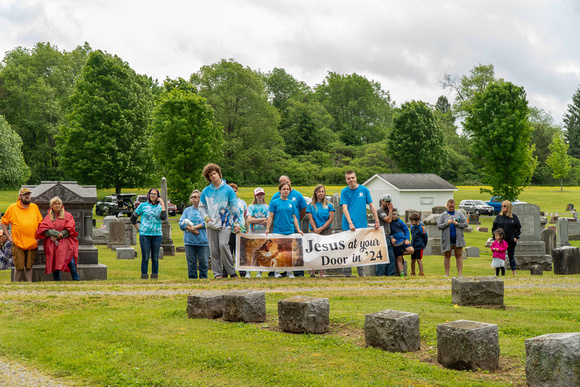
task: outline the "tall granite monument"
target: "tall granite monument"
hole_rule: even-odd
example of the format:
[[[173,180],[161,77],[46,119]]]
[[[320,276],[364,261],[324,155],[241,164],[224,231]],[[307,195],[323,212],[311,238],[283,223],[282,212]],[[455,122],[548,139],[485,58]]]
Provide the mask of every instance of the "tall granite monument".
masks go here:
[[[93,245],[92,234],[92,214],[93,207],[97,201],[96,185],[79,186],[76,181],[42,181],[40,185],[22,186],[30,189],[32,202],[37,204],[43,218],[47,215],[51,198],[56,196],[60,197],[67,212],[71,213],[75,222],[75,229],[79,234],[77,238],[79,243],[78,272],[81,280],[107,280],[107,266],[98,263],[98,249]],[[42,242],[40,242],[38,251],[33,270],[33,281],[37,282],[54,280],[52,274],[45,274],[46,261]],[[71,280],[70,273],[62,272],[61,280]],[[14,277],[14,269],[12,269],[12,281]]]
[[[534,265],[540,265],[544,271],[552,271],[552,259],[551,255],[547,255],[545,251],[545,244],[541,237],[540,214],[540,207],[533,204],[524,204],[516,203],[513,207],[513,212],[518,218],[521,224],[521,234],[515,249],[515,258],[518,270],[528,270]]]

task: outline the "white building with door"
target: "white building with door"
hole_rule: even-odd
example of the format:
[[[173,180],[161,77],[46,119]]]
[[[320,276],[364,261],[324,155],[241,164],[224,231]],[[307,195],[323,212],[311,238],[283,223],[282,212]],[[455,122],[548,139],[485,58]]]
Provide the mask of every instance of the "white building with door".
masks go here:
[[[390,174],[376,174],[362,184],[369,189],[375,206],[379,207],[379,199],[386,193],[391,195],[394,207],[398,209],[400,215],[404,214],[406,210],[410,209],[422,211],[429,211],[435,206],[445,206],[448,199],[453,198],[454,192],[458,190],[455,186],[435,174],[407,173],[394,173]]]

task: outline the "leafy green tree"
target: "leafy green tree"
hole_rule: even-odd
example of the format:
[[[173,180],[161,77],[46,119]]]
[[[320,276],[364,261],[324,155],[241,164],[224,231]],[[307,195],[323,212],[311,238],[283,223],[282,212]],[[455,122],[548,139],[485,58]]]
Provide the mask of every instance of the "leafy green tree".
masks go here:
[[[223,127],[215,120],[213,109],[207,104],[205,99],[195,94],[189,89],[169,87],[170,91],[165,91],[156,103],[151,124],[153,152],[157,164],[167,178],[169,194],[173,201],[187,203],[190,192],[195,188],[201,189],[207,184],[202,176],[203,167],[208,163],[220,160],[223,155]]]
[[[274,68],[271,72],[267,73],[264,77],[268,93],[273,104],[283,116],[286,111],[288,106],[288,102],[291,98],[299,100],[304,96],[310,93],[311,91],[308,85],[303,82],[297,80],[291,75],[287,73],[285,69],[279,68]]]
[[[60,166],[65,174],[85,184],[95,184],[102,188],[115,187],[116,192],[120,193],[121,188],[142,186],[148,182],[150,175],[158,169],[151,162],[148,127],[152,104],[151,81],[145,77],[137,74],[120,58],[98,50],[91,53],[71,99],[72,111],[68,116],[70,124],[62,127],[62,135],[59,139],[59,158]]]
[[[569,145],[569,154],[575,158],[580,159],[580,86],[576,91],[572,98],[572,104],[568,104],[568,109],[563,118],[564,125],[566,129],[566,139]]]
[[[313,100],[302,102],[292,98],[288,101],[286,122],[287,128],[282,129],[282,135],[284,139],[286,152],[293,156],[304,154],[308,154],[314,151],[328,151],[329,145],[334,142],[339,140],[338,135],[331,131],[332,117],[328,113],[322,104],[317,101]]]
[[[347,145],[360,145],[384,140],[387,132],[392,123],[392,112],[393,108],[389,93],[383,90],[380,84],[355,73],[348,75],[341,75],[330,71],[322,83],[316,87],[315,95],[334,119],[330,129],[339,135],[342,141]]]
[[[435,115],[429,106],[421,101],[413,101],[404,103],[395,115],[393,128],[389,134],[388,153],[402,171],[412,173],[439,173],[447,159],[447,153],[444,146],[444,135],[437,125]]]
[[[553,177],[560,180],[561,190],[563,192],[563,180],[568,177],[571,171],[571,163],[570,156],[567,154],[569,146],[566,142],[563,133],[560,132],[554,135],[552,143],[549,145],[550,155],[547,157],[546,164],[551,168]]]
[[[455,100],[453,106],[454,110],[458,116],[463,117],[467,114],[476,95],[483,92],[488,85],[496,81],[494,68],[493,64],[485,65],[480,64],[471,70],[469,75],[464,75],[460,77],[456,75],[445,74],[441,83],[444,89],[449,89],[455,92]]]
[[[202,67],[198,73],[192,75],[191,82],[199,89],[199,95],[205,97],[214,110],[216,118],[224,128],[224,158],[228,163],[221,165],[223,174],[226,178],[239,184],[261,184],[276,181],[275,169],[271,167],[283,157],[283,140],[278,131],[280,116],[276,108],[269,103],[266,85],[262,77],[254,71],[232,60],[223,60],[218,63]]]
[[[6,121],[4,116],[0,115],[0,190],[16,189],[26,182],[30,176],[30,168],[26,165],[22,151],[22,141],[20,137],[10,126]]]
[[[473,146],[474,162],[479,166],[483,183],[492,187],[491,189],[482,189],[481,192],[489,192],[495,196],[499,196],[507,200],[515,200],[524,187],[529,183],[537,163],[537,159],[533,156],[534,146],[529,145],[531,129],[528,118],[528,105],[525,90],[508,82],[499,81],[489,84],[484,92],[476,94],[464,123],[464,130],[473,138]]]
[[[69,99],[91,49],[87,43],[70,52],[62,51],[49,43],[38,43],[31,49],[17,47],[6,54],[0,66],[0,114],[4,114],[6,119],[22,139],[24,157],[31,170],[30,183],[38,183],[42,180],[58,180],[61,176],[58,170],[58,157],[55,144],[60,128],[66,121],[65,117],[69,110],[70,104]]]

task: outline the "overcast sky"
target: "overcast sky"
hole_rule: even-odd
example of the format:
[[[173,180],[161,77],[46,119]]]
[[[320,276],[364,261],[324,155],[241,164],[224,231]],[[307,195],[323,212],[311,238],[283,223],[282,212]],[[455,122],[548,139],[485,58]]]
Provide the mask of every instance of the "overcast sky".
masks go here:
[[[450,93],[441,88],[440,82],[445,74],[465,75],[477,64],[494,64],[497,76],[525,87],[530,104],[551,113],[556,123],[560,123],[574,92],[580,87],[580,1],[500,0],[417,1],[269,0],[150,1],[146,0],[0,0],[0,55],[19,46],[30,48],[38,42],[48,42],[68,51],[87,41],[93,49],[100,49],[119,56],[138,72],[158,79],[182,77],[187,78],[202,67],[229,57],[252,69],[267,72],[276,67],[283,68],[296,78],[312,86],[321,83],[329,70],[346,75],[355,72],[380,83],[398,105],[412,99],[435,103],[438,96]]]

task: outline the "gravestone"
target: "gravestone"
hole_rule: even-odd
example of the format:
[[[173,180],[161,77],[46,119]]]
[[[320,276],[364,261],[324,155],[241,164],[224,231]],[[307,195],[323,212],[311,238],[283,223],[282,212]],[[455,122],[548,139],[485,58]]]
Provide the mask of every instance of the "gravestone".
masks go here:
[[[459,370],[488,370],[492,371],[499,368],[499,359],[500,351],[498,339],[498,325],[465,320],[459,320],[443,324],[437,325],[437,352],[438,362],[447,368]]]
[[[452,280],[452,304],[464,306],[504,306],[504,281],[496,277],[454,277]]]
[[[556,333],[544,335],[525,340],[526,358],[525,368],[527,385],[532,387],[539,386],[560,386],[564,387],[571,386],[580,386],[580,333],[575,332],[571,333]]]
[[[162,241],[161,245],[165,254],[169,256],[175,256],[175,247],[172,239],[171,238],[171,226],[168,219],[162,221]],[[161,177],[161,188],[160,192],[167,209],[168,202],[167,189],[167,181],[165,177]]]
[[[481,224],[480,219],[480,215],[477,213],[473,213],[468,215],[468,221],[470,225],[477,225]]]
[[[118,219],[116,216],[112,215],[108,215],[104,217],[103,222],[103,226],[108,229],[110,223],[113,222],[117,221]]]
[[[551,229],[547,228],[541,231],[541,240],[544,242],[545,246],[545,254],[552,256],[552,252],[555,247],[556,249],[557,237],[556,232]]]
[[[434,206],[436,207],[432,207],[432,214],[441,214],[443,213],[448,209],[444,206]]]
[[[378,348],[391,352],[408,352],[420,350],[420,323],[418,314],[393,310],[385,310],[383,311],[365,315],[364,333],[366,346]]]
[[[342,206],[340,206],[340,194],[336,193],[330,198],[330,201],[333,205],[335,210],[335,214],[331,227],[334,232],[341,232],[342,230],[342,219],[343,215]]]
[[[545,216],[540,216],[540,227],[542,230],[545,229],[548,222],[548,218]]]
[[[301,296],[296,296],[278,301],[278,317],[280,329],[290,332],[299,333],[314,333],[319,334],[328,331],[330,322],[329,317],[330,306],[328,298],[324,298]]]
[[[568,239],[571,240],[580,240],[580,221],[579,223],[577,217],[573,218],[567,218],[568,222]],[[577,216],[577,212],[573,214]]]
[[[136,252],[134,248],[132,247],[118,247],[116,250],[116,259],[135,259],[136,257]]]
[[[569,223],[566,218],[559,218],[557,221],[557,247],[570,246],[570,243],[568,237],[568,228]]]
[[[43,181],[38,185],[22,186],[30,189],[32,202],[37,204],[43,218],[47,215],[51,198],[59,196],[63,202],[65,210],[73,216],[75,223],[75,230],[80,234],[77,236],[79,253],[77,266],[80,280],[107,280],[107,266],[98,263],[98,250],[93,244],[92,235],[93,225],[93,208],[97,200],[97,191],[95,185],[79,186],[76,181]],[[33,281],[53,281],[53,274],[45,274],[46,260],[41,241],[33,268]],[[61,272],[61,280],[72,280],[69,272]],[[14,277],[14,269],[12,269],[12,281]]]
[[[442,256],[443,254],[441,251],[441,238],[442,232],[437,228],[437,224],[440,216],[440,214],[431,214],[422,221],[424,225],[428,236],[428,244],[424,250],[424,255],[438,255]]]
[[[545,244],[541,239],[540,216],[540,209],[538,205],[530,204],[516,203],[513,207],[513,212],[518,218],[521,224],[521,233],[515,249],[515,257],[517,268],[521,270],[529,270],[531,266],[537,264],[542,266],[543,270],[548,271],[552,271],[552,256],[545,254]]]
[[[109,222],[109,241],[106,246],[115,252],[118,247],[130,247],[130,245],[126,239],[125,222]]]
[[[543,275],[543,270],[541,266],[539,265],[532,265],[530,269],[530,274],[533,275]]]
[[[567,246],[563,247],[554,249],[552,253],[554,270],[554,274],[561,275],[567,275],[580,274],[580,248],[571,246]]]
[[[465,247],[465,250],[464,259],[467,258],[480,257],[479,247]]]

